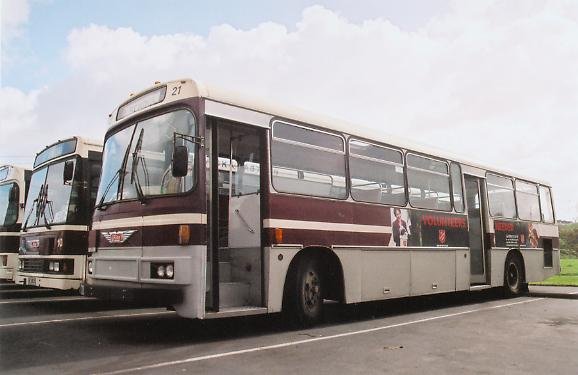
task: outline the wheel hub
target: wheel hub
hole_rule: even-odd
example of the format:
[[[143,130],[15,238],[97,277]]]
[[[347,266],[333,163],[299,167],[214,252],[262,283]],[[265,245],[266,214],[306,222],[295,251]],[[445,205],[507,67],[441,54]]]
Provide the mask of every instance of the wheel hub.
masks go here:
[[[310,309],[314,308],[317,305],[320,298],[320,290],[319,285],[320,285],[318,276],[314,271],[309,271],[306,275],[304,282],[304,293],[303,293],[305,301],[305,305]]]
[[[517,267],[513,264],[509,264],[511,265],[508,268],[508,284],[513,288],[517,287],[518,281],[518,271]]]

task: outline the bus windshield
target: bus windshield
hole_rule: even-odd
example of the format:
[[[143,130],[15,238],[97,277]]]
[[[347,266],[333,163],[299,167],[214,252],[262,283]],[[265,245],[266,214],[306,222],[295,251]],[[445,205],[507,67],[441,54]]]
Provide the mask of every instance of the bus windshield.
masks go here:
[[[187,192],[194,187],[194,160],[196,147],[194,143],[187,140],[196,135],[196,125],[192,113],[186,110],[178,110],[150,118],[133,124],[111,135],[105,142],[103,156],[103,165],[97,199],[97,206],[119,200],[127,200],[141,197],[158,196]],[[183,177],[172,177],[172,160],[174,143],[187,147],[189,158],[187,175]]]
[[[65,162],[72,163],[76,174],[76,158],[61,161],[44,167],[33,172],[30,184],[29,192],[25,210],[23,228],[29,227],[56,224],[63,224],[71,222],[75,220],[78,209],[78,187],[79,183],[75,177],[72,181],[64,181]]]
[[[14,195],[13,190],[14,188],[18,193],[18,185],[15,183],[10,183],[8,184],[0,185],[0,227],[7,226],[15,224],[18,217],[18,200],[11,200],[11,195]]]

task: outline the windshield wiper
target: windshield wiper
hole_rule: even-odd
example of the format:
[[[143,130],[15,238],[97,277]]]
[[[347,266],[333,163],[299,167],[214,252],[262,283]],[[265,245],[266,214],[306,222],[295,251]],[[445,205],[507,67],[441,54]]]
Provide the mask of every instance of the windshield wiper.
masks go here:
[[[145,202],[145,196],[142,189],[138,175],[137,170],[139,162],[143,159],[140,155],[140,150],[141,152],[144,133],[144,129],[141,129],[139,136],[132,155],[131,176],[130,182],[135,185],[135,188],[139,201],[144,204]],[[146,177],[146,165],[142,165],[145,171],[145,179]]]
[[[101,198],[95,208],[100,210],[104,210],[104,205],[104,201],[107,195],[115,180],[118,178],[117,193],[117,197],[120,190],[121,192],[121,188],[123,180],[120,176],[126,166],[126,162],[130,153],[130,147],[132,142],[132,138],[134,135],[134,130],[129,143],[128,141],[127,147],[124,154],[122,162],[119,168],[109,183],[106,187]]]
[[[21,230],[24,232],[28,231],[27,230],[27,225],[31,215],[37,202],[38,202],[38,198],[36,198],[32,203],[31,207],[29,211],[28,215],[27,215]]]
[[[104,201],[105,200],[108,193],[113,184],[120,175],[122,168],[121,166],[121,168],[117,170],[115,174],[106,187],[101,198],[95,208],[101,210],[103,209]]]
[[[51,229],[50,224],[46,215],[46,209],[49,208],[52,216],[52,218],[51,223],[54,219],[54,213],[52,208],[53,206],[53,202],[48,200],[48,184],[45,184],[45,188],[43,192],[41,202],[40,200],[41,208],[41,212],[42,216],[44,219],[44,224],[47,229]],[[40,219],[38,216],[38,220]]]
[[[37,225],[40,217],[38,212],[42,213],[42,205],[43,205],[45,185],[43,183],[40,187],[37,197],[33,201],[29,212],[22,227],[22,231],[25,232],[27,231],[28,222],[33,212],[36,212],[35,217],[36,217],[35,221],[33,225]]]

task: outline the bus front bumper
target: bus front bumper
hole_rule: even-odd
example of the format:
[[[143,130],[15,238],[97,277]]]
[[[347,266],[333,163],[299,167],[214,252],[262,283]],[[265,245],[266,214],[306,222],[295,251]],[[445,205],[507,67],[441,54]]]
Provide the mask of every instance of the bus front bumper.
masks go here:
[[[49,277],[43,274],[31,273],[24,273],[18,272],[15,277],[15,283],[17,284],[33,286],[45,288],[64,290],[77,290],[81,287],[82,280],[78,279],[59,278]]]

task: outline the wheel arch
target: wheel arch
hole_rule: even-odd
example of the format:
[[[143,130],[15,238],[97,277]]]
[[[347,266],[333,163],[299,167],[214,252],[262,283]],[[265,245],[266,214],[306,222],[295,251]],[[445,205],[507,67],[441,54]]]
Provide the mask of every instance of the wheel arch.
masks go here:
[[[331,248],[320,246],[309,246],[302,249],[294,256],[289,265],[285,278],[283,290],[283,310],[286,306],[288,296],[290,292],[289,286],[291,285],[290,279],[295,275],[300,260],[305,257],[310,257],[315,259],[318,263],[325,287],[325,298],[341,302],[345,302],[344,274],[342,265],[340,260],[336,253]]]
[[[522,281],[526,283],[526,267],[524,258],[522,253],[519,249],[515,248],[513,248],[508,251],[506,255],[503,267],[505,269],[506,266],[508,261],[511,257],[516,257],[520,260],[522,268],[521,270],[522,272]]]

